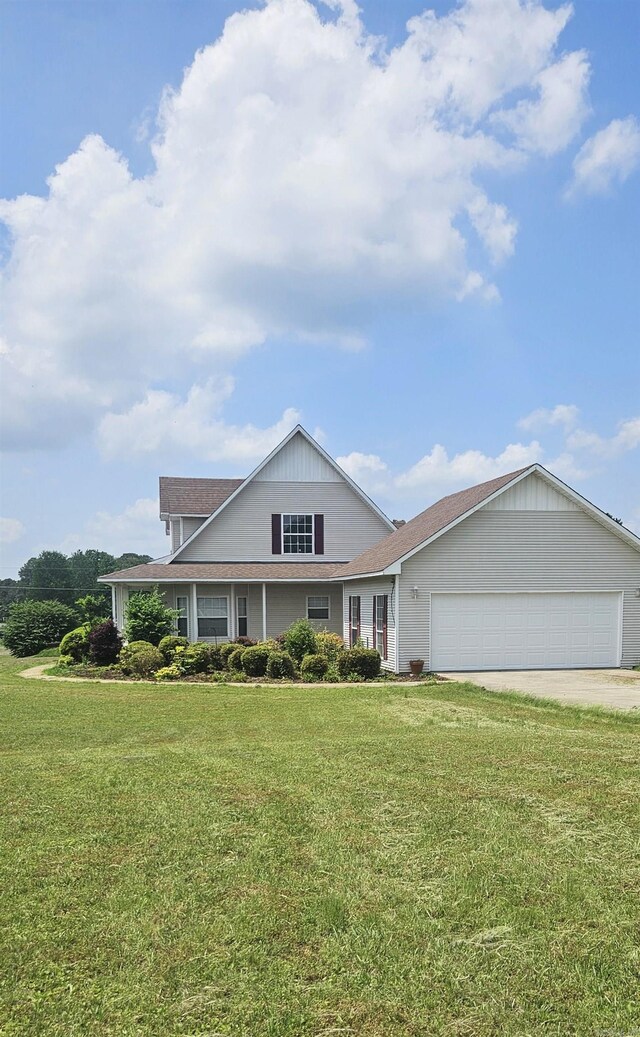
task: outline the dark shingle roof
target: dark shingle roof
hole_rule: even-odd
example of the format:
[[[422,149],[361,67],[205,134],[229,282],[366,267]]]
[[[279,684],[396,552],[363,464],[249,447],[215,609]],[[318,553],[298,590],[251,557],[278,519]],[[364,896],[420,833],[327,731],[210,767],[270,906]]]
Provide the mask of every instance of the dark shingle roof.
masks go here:
[[[240,583],[249,581],[302,580],[313,582],[339,578],[335,575],[343,569],[344,563],[328,562],[321,563],[287,562],[224,562],[208,563],[190,562],[156,563],[141,564],[127,569],[103,575],[99,578],[99,582],[122,582],[144,580],[151,582],[198,582],[235,581]]]
[[[209,516],[243,483],[245,479],[220,479],[198,478],[160,477],[160,515]]]
[[[469,488],[441,499],[381,541],[358,556],[341,568],[341,576],[348,576],[380,572],[460,517],[528,469],[524,468]]]

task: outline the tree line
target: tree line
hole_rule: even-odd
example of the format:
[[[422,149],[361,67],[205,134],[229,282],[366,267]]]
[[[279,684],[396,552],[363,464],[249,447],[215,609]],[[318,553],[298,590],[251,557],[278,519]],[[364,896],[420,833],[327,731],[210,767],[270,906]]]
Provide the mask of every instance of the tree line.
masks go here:
[[[104,598],[110,607],[110,588],[98,583],[98,576],[152,561],[152,556],[128,552],[116,557],[104,551],[90,549],[83,551],[79,550],[68,556],[58,551],[44,551],[26,561],[19,570],[18,579],[0,579],[0,621],[4,621],[9,607],[13,602],[29,600],[55,600],[72,606],[78,598],[90,595]]]

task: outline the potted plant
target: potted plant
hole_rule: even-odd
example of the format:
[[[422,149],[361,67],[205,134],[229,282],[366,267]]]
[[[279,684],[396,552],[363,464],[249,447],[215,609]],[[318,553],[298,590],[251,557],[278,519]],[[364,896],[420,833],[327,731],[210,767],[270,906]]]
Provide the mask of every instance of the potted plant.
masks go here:
[[[411,676],[417,678],[422,674],[424,667],[424,660],[420,659],[414,659],[409,661]]]

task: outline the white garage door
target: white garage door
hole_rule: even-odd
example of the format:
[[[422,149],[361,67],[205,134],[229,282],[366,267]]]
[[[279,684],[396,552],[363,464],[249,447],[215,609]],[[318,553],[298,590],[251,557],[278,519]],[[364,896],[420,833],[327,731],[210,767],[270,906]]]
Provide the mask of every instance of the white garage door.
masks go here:
[[[617,667],[620,663],[620,630],[621,596],[616,593],[550,593],[546,594],[433,594],[431,610],[431,670],[527,669],[589,667]]]

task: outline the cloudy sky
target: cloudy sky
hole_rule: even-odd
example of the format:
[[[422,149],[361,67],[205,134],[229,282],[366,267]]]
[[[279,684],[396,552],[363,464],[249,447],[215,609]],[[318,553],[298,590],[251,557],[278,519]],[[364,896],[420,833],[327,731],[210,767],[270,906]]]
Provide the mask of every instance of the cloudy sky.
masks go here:
[[[393,517],[410,517],[445,493],[540,460],[601,507],[640,531],[640,269],[640,79],[637,66],[640,5],[629,0],[575,0],[574,6],[534,0],[471,0],[423,5],[417,0],[237,3],[226,0],[45,0],[15,0],[2,6],[4,42],[1,198],[2,310],[2,577],[42,548],[167,551],[157,512],[157,475],[238,476],[246,474],[300,420]]]

